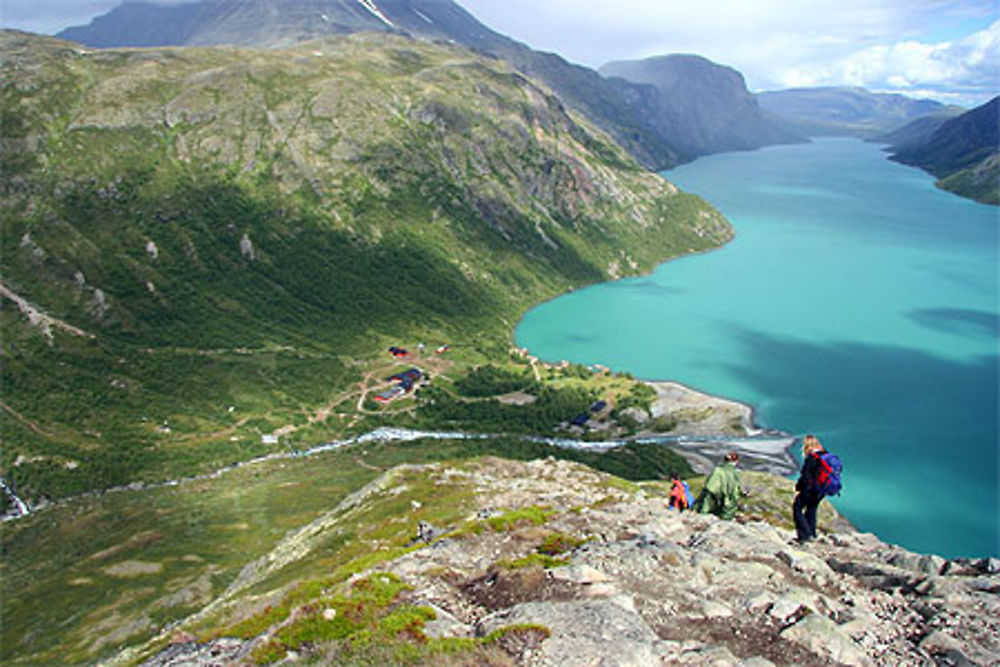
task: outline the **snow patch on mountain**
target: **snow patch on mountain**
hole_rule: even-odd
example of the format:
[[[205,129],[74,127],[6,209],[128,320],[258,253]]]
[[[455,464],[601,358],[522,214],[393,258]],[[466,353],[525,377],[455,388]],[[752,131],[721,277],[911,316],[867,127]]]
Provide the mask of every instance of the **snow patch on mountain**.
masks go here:
[[[391,27],[395,27],[392,21],[384,15],[375,3],[374,0],[357,0],[361,5],[371,13],[387,25]]]

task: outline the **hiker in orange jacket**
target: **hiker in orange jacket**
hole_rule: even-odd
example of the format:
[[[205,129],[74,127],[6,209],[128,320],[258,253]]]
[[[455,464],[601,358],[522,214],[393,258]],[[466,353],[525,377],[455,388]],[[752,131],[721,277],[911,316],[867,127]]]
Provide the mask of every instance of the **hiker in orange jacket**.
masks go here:
[[[676,508],[679,512],[690,508],[689,495],[690,494],[685,483],[676,474],[672,476],[672,486],[670,492],[668,503],[668,509],[672,509]]]

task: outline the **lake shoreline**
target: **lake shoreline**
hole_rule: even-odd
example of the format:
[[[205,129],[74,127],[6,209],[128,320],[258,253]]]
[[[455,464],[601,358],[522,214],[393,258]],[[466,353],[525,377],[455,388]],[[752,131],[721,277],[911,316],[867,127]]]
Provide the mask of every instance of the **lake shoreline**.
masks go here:
[[[755,422],[756,410],[752,405],[704,392],[676,381],[666,380],[643,380],[658,393],[651,406],[652,418],[673,416],[679,419],[678,427],[668,435],[647,430],[638,432],[635,440],[650,441],[666,438],[671,446],[684,456],[696,471],[703,474],[710,472],[726,453],[733,451],[740,453],[743,468],[787,476],[798,471],[798,463],[792,452],[797,440],[795,436],[780,430],[762,428]]]
[[[994,209],[941,192],[923,172],[887,161],[878,147],[851,139],[825,138],[803,147],[781,146],[748,154],[732,153],[707,156],[663,175],[686,191],[699,192],[734,224],[736,242],[691,262],[666,261],[650,278],[601,285],[547,304],[524,317],[516,333],[517,344],[538,356],[606,366],[646,380],[673,379],[754,405],[760,422],[795,434],[816,433],[849,467],[844,495],[834,501],[860,528],[916,551],[959,557],[995,556],[999,542],[995,509],[986,501],[998,488],[997,380],[1000,364],[996,346],[998,234]],[[670,420],[664,420],[654,428],[669,432]]]

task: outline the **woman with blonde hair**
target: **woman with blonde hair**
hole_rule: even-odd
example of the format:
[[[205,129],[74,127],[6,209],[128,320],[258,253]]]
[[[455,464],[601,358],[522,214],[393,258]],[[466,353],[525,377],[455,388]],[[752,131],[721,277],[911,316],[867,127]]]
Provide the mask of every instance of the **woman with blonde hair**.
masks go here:
[[[805,436],[803,440],[803,455],[804,457],[813,453],[825,449],[816,436],[811,434]]]
[[[796,493],[793,503],[792,511],[797,535],[797,542],[803,544],[816,537],[817,508],[823,497],[818,484],[818,480],[822,464],[820,456],[826,450],[815,435],[809,434],[804,437],[802,450],[803,462],[799,478],[796,483]]]

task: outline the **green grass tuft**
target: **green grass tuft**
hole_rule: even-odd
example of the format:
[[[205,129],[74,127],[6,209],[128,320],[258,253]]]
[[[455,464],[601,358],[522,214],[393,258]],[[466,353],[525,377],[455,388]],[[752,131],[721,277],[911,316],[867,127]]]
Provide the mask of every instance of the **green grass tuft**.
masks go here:
[[[569,560],[565,558],[560,558],[544,553],[533,553],[524,557],[513,560],[502,560],[495,563],[498,567],[511,570],[538,567],[545,569],[549,569],[564,566],[569,564]]]
[[[530,507],[511,510],[499,516],[486,519],[485,523],[495,532],[503,532],[509,530],[519,523],[526,522],[535,525],[543,525],[555,512],[546,508],[537,506]]]

